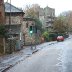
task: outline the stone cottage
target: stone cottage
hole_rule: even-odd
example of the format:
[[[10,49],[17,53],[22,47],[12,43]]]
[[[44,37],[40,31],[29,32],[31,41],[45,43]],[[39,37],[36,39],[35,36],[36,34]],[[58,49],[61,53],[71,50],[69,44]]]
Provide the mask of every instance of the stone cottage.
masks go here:
[[[40,33],[38,29],[36,34],[35,29],[35,23],[34,19],[30,18],[24,18],[24,14],[26,13],[22,12],[24,11],[20,9],[7,2],[5,3],[4,4],[5,8],[4,12],[5,10],[5,16],[4,14],[5,18],[4,16],[5,20],[4,23],[5,21],[5,27],[7,32],[7,36],[8,36],[5,41],[5,45],[4,52],[8,52],[11,53],[17,50],[20,50],[23,45],[30,45],[32,43],[33,44],[40,43],[40,39],[38,38],[40,38],[39,33]],[[31,25],[33,28],[33,34],[31,35],[30,36],[29,29]]]
[[[40,38],[39,34],[40,36],[39,30],[36,29],[35,20],[33,18],[27,17],[29,18],[23,18],[22,30],[24,39],[24,45],[30,45],[32,43],[33,44],[40,43]],[[30,32],[30,28],[32,25],[32,30],[33,32],[31,36]]]
[[[30,45],[32,41],[33,44],[35,42],[35,38],[34,31],[31,36],[30,33],[29,29],[31,25],[33,29],[35,27],[35,23],[34,19],[30,18],[23,18],[22,31],[23,31],[24,39],[24,45]]]
[[[9,32],[7,33],[9,37],[8,37],[8,40],[12,41],[11,40],[16,40],[15,49],[14,46],[12,44],[14,43],[13,41],[11,45],[9,45],[8,47],[12,47],[12,48],[9,49],[13,51],[15,50],[19,50],[21,47],[23,43],[23,35],[22,35],[22,31],[21,30],[22,30],[22,23],[23,23],[23,18],[25,13],[23,12],[24,11],[10,4],[8,2],[5,3],[5,26],[6,26],[6,30]],[[14,48],[13,50],[11,49]],[[6,42],[7,43],[7,42]],[[12,45],[12,46],[11,46]],[[13,47],[12,46],[13,46]]]

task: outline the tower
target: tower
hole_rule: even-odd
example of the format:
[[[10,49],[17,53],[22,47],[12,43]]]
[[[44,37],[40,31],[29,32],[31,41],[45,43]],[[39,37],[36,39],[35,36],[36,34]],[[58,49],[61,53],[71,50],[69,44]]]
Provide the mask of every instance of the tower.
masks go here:
[[[5,16],[4,5],[4,0],[0,0],[0,24],[4,24],[5,22]]]

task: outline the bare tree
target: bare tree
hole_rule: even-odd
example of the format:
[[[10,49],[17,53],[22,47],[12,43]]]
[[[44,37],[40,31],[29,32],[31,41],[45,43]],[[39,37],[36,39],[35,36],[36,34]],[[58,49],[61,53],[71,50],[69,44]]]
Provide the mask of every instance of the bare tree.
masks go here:
[[[71,32],[72,32],[72,11],[69,11],[61,13],[61,17],[62,15],[64,17],[64,21],[66,25],[67,23],[68,31]]]
[[[41,7],[37,4],[32,4],[34,5],[29,6],[31,5],[28,6],[27,4],[25,11],[25,15],[26,17],[39,18],[39,7]]]
[[[67,27],[64,23],[64,21],[60,18],[56,18],[54,22],[53,27],[54,31],[60,33],[65,33],[67,31]]]

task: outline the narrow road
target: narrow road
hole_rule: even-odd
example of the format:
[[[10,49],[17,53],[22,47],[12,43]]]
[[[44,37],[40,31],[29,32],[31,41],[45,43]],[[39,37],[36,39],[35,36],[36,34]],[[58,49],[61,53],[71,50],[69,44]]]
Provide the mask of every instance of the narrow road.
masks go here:
[[[53,45],[47,46],[46,46],[41,50],[34,54],[30,57],[29,57],[23,61],[22,61],[7,71],[8,72],[72,72],[72,43],[71,45],[72,39],[67,39],[69,40],[65,40],[64,42],[59,42]]]
[[[58,67],[55,65],[60,61],[57,60],[59,51],[56,51],[58,50],[51,48],[53,49],[44,49],[33,55],[31,56],[33,57],[30,57],[20,63],[14,67],[10,70],[7,72],[49,72],[47,71],[52,72],[50,71],[54,72],[54,71],[57,72],[58,72]],[[52,71],[52,70],[53,70],[53,71]]]

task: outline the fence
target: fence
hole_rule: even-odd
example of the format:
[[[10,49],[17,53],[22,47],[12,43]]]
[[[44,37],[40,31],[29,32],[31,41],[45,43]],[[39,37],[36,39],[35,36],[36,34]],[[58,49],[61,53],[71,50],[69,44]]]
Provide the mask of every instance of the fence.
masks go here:
[[[6,39],[5,44],[6,42],[5,46],[6,44],[5,49],[6,53],[11,53],[15,51],[16,40],[15,39],[11,40],[10,39]]]

